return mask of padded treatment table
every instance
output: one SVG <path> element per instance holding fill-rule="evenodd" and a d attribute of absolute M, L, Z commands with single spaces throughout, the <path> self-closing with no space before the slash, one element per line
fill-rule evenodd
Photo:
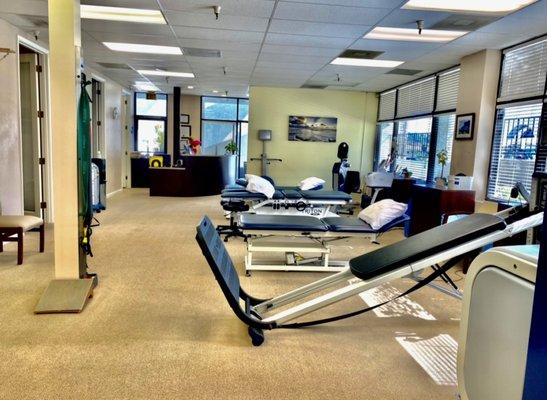
<path fill-rule="evenodd" d="M 358 315 L 371 309 L 365 308 L 350 313 L 305 322 L 287 323 L 306 315 L 391 281 L 418 273 L 435 266 L 441 269 L 412 289 L 415 290 L 426 284 L 431 284 L 440 272 L 445 272 L 454 265 L 465 255 L 478 251 L 487 245 L 543 224 L 543 212 L 529 212 L 522 207 L 516 207 L 513 212 L 497 215 L 475 214 L 424 232 L 350 260 L 349 267 L 339 272 L 283 294 L 267 300 L 258 299 L 246 293 L 240 285 L 237 272 L 222 242 L 210 220 L 205 216 L 197 229 L 196 239 L 214 275 L 231 308 L 239 319 L 247 325 L 252 341 L 256 347 L 264 342 L 263 329 L 296 328 L 334 321 Z M 240 306 L 240 299 L 245 303 L 245 307 Z M 316 223 L 318 230 L 321 224 Z"/>
<path fill-rule="evenodd" d="M 247 253 L 245 259 L 245 271 L 248 276 L 252 270 L 336 272 L 348 267 L 348 261 L 335 261 L 330 259 L 331 249 L 330 242 L 348 237 L 361 237 L 370 239 L 373 243 L 377 243 L 378 236 L 394 227 L 401 226 L 410 219 L 405 215 L 397 218 L 379 229 L 373 229 L 369 224 L 355 217 L 335 217 L 317 218 L 308 216 L 265 215 L 244 213 L 239 216 L 238 227 L 247 236 Z M 256 260 L 256 253 L 282 253 L 285 259 L 285 263 L 264 259 Z M 271 236 L 284 238 L 280 241 L 272 241 Z M 305 254 L 314 256 L 304 258 Z"/>

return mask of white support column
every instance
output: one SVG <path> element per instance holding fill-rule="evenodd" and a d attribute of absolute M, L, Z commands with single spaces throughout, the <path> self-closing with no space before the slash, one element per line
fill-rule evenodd
<path fill-rule="evenodd" d="M 78 189 L 77 154 L 77 102 L 80 89 L 80 51 L 81 47 L 80 0 L 48 0 L 49 22 L 50 74 L 51 118 L 53 149 L 53 196 L 55 211 L 54 232 L 55 248 L 55 279 L 79 279 Z"/>

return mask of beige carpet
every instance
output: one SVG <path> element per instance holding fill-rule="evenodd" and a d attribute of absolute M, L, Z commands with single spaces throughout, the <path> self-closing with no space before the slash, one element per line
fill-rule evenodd
<path fill-rule="evenodd" d="M 324 326 L 297 331 L 280 330 L 266 333 L 266 343 L 257 349 L 252 347 L 245 328 L 232 314 L 194 240 L 195 226 L 203 214 L 208 214 L 218 222 L 224 222 L 217 198 L 150 198 L 145 190 L 126 190 L 109 200 L 108 211 L 98 215 L 101 225 L 93 234 L 94 258 L 89 261 L 92 270 L 99 274 L 100 284 L 84 313 L 76 315 L 33 315 L 33 309 L 53 274 L 52 231 L 47 231 L 46 254 L 37 253 L 37 234 L 29 233 L 26 238 L 25 264 L 16 267 L 15 246 L 7 244 L 0 260 L 0 399 L 406 399 L 454 399 L 456 387 L 437 385 L 397 341 L 395 337 L 413 335 L 427 340 L 442 333 L 458 338 L 459 302 L 428 288 L 410 296 L 437 319 L 430 321 L 408 315 L 381 319 L 373 313 Z M 241 277 L 242 285 L 256 296 L 268 296 L 311 281 L 325 275 L 317 273 L 277 273 L 255 272 L 251 278 Z M 375 247 L 362 240 L 352 239 L 336 251 L 347 258 Z M 243 241 L 231 240 L 227 247 L 241 273 L 244 253 Z M 329 309 L 328 314 L 364 307 L 364 301 L 356 297 Z M 383 244 L 401 239 L 402 235 L 398 230 L 382 238 Z M 397 282 L 394 286 L 407 288 L 410 282 Z"/>

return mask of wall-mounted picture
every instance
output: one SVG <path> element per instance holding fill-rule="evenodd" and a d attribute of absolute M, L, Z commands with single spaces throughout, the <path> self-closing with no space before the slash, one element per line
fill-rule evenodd
<path fill-rule="evenodd" d="M 471 113 L 469 114 L 462 114 L 456 116 L 455 132 L 455 140 L 473 140 L 474 122 L 475 113 Z"/>
<path fill-rule="evenodd" d="M 190 118 L 189 114 L 180 114 L 180 123 L 183 124 L 189 124 L 190 122 Z"/>
<path fill-rule="evenodd" d="M 318 117 L 296 116 L 289 116 L 289 141 L 325 142 L 330 143 L 336 142 L 337 130 L 337 118 L 331 117 Z"/>

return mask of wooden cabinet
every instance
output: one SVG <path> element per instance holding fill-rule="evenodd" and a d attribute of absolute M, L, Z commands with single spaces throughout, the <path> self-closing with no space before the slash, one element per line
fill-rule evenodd
<path fill-rule="evenodd" d="M 410 235 L 414 235 L 442 224 L 442 217 L 446 215 L 463 214 L 469 214 L 474 213 L 475 207 L 475 191 L 471 190 L 456 190 L 442 189 L 433 185 L 419 184 L 412 185 L 412 192 L 409 206 L 411 219 L 410 226 Z"/>

